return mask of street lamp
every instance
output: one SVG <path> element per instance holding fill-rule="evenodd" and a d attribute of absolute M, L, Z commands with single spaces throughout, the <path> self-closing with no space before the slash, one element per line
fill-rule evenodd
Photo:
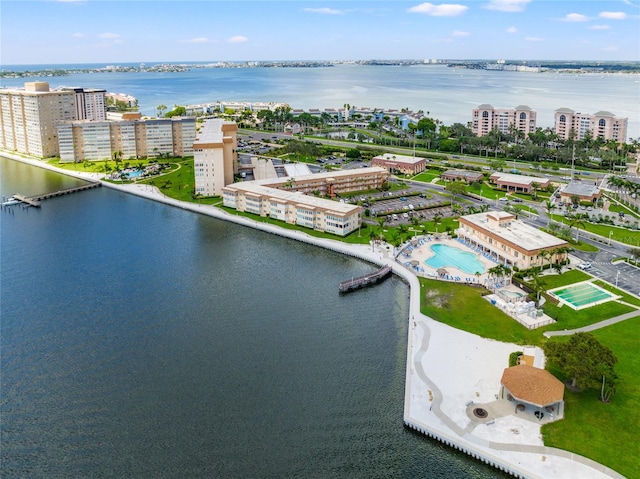
<path fill-rule="evenodd" d="M 611 244 L 611 240 L 613 233 L 612 229 L 609 234 L 609 247 Z"/>
<path fill-rule="evenodd" d="M 618 281 L 620 272 L 619 270 L 617 271 L 616 280 L 615 286 L 617 289 L 618 285 Z"/>

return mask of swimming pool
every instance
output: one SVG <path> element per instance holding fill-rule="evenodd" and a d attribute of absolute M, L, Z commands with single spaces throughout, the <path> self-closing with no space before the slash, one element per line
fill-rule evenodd
<path fill-rule="evenodd" d="M 614 299 L 614 295 L 590 282 L 585 283 L 579 283 L 549 291 L 550 294 L 563 301 L 575 309 L 580 309 Z"/>
<path fill-rule="evenodd" d="M 456 268 L 468 274 L 485 273 L 485 268 L 481 261 L 472 253 L 463 251 L 457 248 L 442 244 L 436 244 L 429 247 L 435 255 L 425 260 L 425 264 L 434 268 L 449 267 Z"/>

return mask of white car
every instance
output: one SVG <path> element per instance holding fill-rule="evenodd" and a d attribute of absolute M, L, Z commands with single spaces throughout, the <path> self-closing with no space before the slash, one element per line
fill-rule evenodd
<path fill-rule="evenodd" d="M 592 265 L 591 264 L 587 262 L 584 262 L 580 264 L 579 263 L 578 267 L 583 270 L 587 270 L 587 269 L 591 268 Z"/>

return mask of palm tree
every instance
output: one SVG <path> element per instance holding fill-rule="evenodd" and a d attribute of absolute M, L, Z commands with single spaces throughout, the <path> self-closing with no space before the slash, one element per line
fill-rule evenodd
<path fill-rule="evenodd" d="M 378 238 L 378 234 L 372 227 L 369 232 L 369 237 L 372 247 L 372 251 L 373 253 L 374 249 L 377 236 Z"/>
<path fill-rule="evenodd" d="M 540 298 L 541 293 L 546 290 L 544 289 L 545 284 L 544 280 L 540 276 L 541 269 L 536 266 L 531 269 L 531 280 L 530 285 L 536 294 L 536 304 L 539 304 Z"/>
<path fill-rule="evenodd" d="M 570 230 L 575 227 L 576 229 L 576 240 L 575 238 L 576 244 L 579 240 L 579 230 L 580 230 L 579 226 L 583 227 L 584 229 L 585 225 L 584 221 L 580 218 L 574 215 L 567 218 L 567 223 L 569 227 Z"/>
<path fill-rule="evenodd" d="M 546 200 L 545 203 L 545 209 L 548 217 L 547 226 L 549 226 L 551 218 L 551 212 L 553 211 L 554 207 L 554 206 L 551 200 Z"/>

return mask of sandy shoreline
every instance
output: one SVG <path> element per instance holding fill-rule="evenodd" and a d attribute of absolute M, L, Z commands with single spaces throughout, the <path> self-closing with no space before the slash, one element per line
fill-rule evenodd
<path fill-rule="evenodd" d="M 477 458 L 520 477 L 535 478 L 622 478 L 623 476 L 591 460 L 565 451 L 544 446 L 538 423 L 509 414 L 498 418 L 491 424 L 476 423 L 466 412 L 470 403 L 479 404 L 495 402 L 504 368 L 508 367 L 508 357 L 511 352 L 523 350 L 522 346 L 490 340 L 444 325 L 420 313 L 420 283 L 414 274 L 391 257 L 385 248 L 376 248 L 373 252 L 371 246 L 346 244 L 339 241 L 313 237 L 301 231 L 290 230 L 230 214 L 213 206 L 183 202 L 166 197 L 155 187 L 135 184 L 119 185 L 102 181 L 103 186 L 190 211 L 286 237 L 355 257 L 380 266 L 387 265 L 410 286 L 408 338 L 404 414 L 405 424 Z M 2 156 L 84 180 L 101 181 L 99 174 L 75 172 L 59 169 L 44 162 L 2 152 Z"/>

